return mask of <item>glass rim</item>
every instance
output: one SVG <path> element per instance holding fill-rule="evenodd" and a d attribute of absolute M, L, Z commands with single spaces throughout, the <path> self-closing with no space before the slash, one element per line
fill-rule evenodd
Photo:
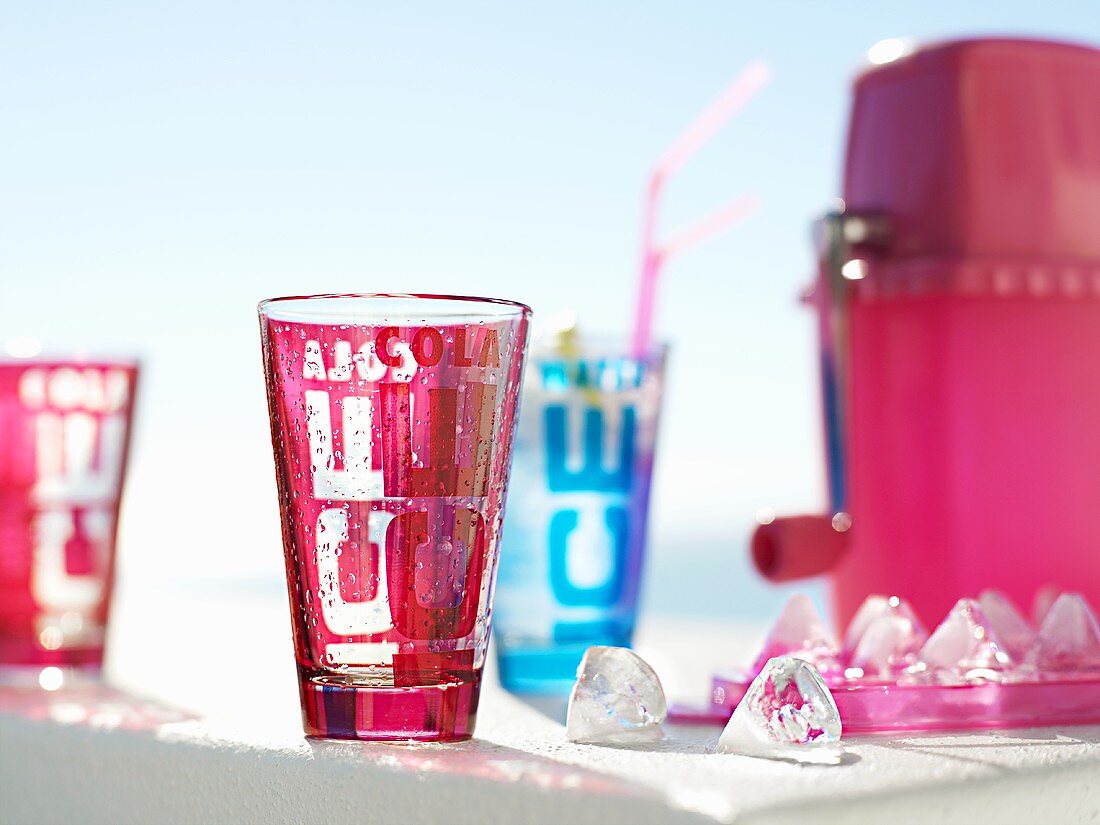
<path fill-rule="evenodd" d="M 45 350 L 33 355 L 11 355 L 0 351 L 0 367 L 55 368 L 71 368 L 75 369 L 98 368 L 140 369 L 146 361 L 142 356 L 109 352 L 73 350 Z"/>
<path fill-rule="evenodd" d="M 645 351 L 639 355 L 634 353 L 630 333 L 590 333 L 580 332 L 571 343 L 575 350 L 562 352 L 562 343 L 552 335 L 533 336 L 529 346 L 529 359 L 550 357 L 562 360 L 573 360 L 605 356 L 638 361 L 644 361 L 667 356 L 670 349 L 670 342 L 665 340 L 653 340 L 649 342 Z"/>
<path fill-rule="evenodd" d="M 257 306 L 258 313 L 265 318 L 274 318 L 277 314 L 284 320 L 333 320 L 346 319 L 349 314 L 347 309 L 330 309 L 326 311 L 319 306 L 325 303 L 380 300 L 384 302 L 389 300 L 423 302 L 422 306 L 428 307 L 435 303 L 453 302 L 471 307 L 468 311 L 437 313 L 448 316 L 463 315 L 494 318 L 531 317 L 532 311 L 529 305 L 506 299 L 431 293 L 381 293 L 324 293 L 275 297 L 261 300 Z M 506 310 L 494 312 L 478 312 L 476 307 L 497 307 Z M 425 319 L 434 313 L 424 312 Z M 279 310 L 286 305 L 286 310 Z"/>

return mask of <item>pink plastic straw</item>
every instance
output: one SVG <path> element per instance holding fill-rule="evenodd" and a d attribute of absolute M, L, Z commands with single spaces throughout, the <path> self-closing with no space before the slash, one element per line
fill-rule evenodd
<path fill-rule="evenodd" d="M 665 185 L 673 173 L 682 166 L 738 111 L 763 87 L 770 75 L 767 65 L 757 61 L 743 71 L 711 105 L 699 115 L 659 158 L 651 174 L 643 209 L 642 251 L 636 313 L 632 342 L 635 355 L 641 357 L 648 349 L 652 333 L 657 278 L 663 264 L 668 257 L 728 227 L 747 216 L 756 207 L 756 199 L 749 197 L 738 198 L 695 223 L 662 244 L 657 241 L 657 221 L 661 196 Z"/>
<path fill-rule="evenodd" d="M 662 261 L 683 250 L 717 233 L 743 219 L 753 212 L 759 204 L 758 198 L 752 195 L 738 197 L 677 233 L 661 244 L 658 250 L 658 257 Z"/>

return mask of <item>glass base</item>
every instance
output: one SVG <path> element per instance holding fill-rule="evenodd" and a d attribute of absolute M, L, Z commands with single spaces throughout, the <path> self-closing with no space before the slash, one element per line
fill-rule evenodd
<path fill-rule="evenodd" d="M 568 695 L 575 681 L 577 670 L 585 652 L 591 646 L 588 642 L 542 647 L 498 648 L 499 677 L 503 687 L 510 692 L 558 695 Z"/>
<path fill-rule="evenodd" d="M 314 679 L 300 680 L 304 730 L 307 736 L 322 738 L 383 741 L 455 741 L 469 739 L 473 734 L 480 691 L 480 674 L 471 679 L 426 686 L 396 687 L 374 687 L 327 683 Z"/>
<path fill-rule="evenodd" d="M 35 640 L 8 637 L 0 639 L 0 666 L 34 668 L 53 667 L 82 669 L 101 667 L 104 657 L 104 650 L 101 644 L 90 647 L 68 647 L 51 650 L 46 650 Z"/>

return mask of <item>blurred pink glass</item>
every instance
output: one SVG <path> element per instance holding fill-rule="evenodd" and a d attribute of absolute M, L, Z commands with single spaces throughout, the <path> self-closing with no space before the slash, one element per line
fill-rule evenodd
<path fill-rule="evenodd" d="M 133 360 L 18 358 L 0 361 L 0 661 L 6 680 L 29 674 L 48 690 L 60 687 L 71 669 L 96 670 L 101 666 L 112 585 L 118 515 L 126 464 L 138 367 Z"/>
<path fill-rule="evenodd" d="M 529 308 L 512 302 L 443 296 L 354 295 L 272 299 L 259 305 L 287 572 L 305 733 L 333 738 L 447 740 L 472 735 L 489 632 L 489 615 L 520 380 L 526 348 Z"/>

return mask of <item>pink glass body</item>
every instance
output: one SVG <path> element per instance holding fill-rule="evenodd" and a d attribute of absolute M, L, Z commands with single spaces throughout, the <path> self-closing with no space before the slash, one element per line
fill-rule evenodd
<path fill-rule="evenodd" d="M 0 666 L 98 668 L 102 663 L 113 578 L 117 523 L 127 457 L 138 368 L 133 361 L 19 359 L 0 362 Z"/>
<path fill-rule="evenodd" d="M 260 312 L 290 600 L 306 734 L 338 738 L 445 740 L 467 738 L 473 731 L 489 629 L 489 615 L 520 382 L 526 345 L 529 309 L 514 303 L 429 296 L 322 296 L 264 302 Z"/>
<path fill-rule="evenodd" d="M 839 370 L 847 373 L 846 424 L 839 444 L 829 444 L 834 506 L 851 514 L 851 530 L 838 539 L 824 519 L 786 524 L 780 519 L 757 532 L 758 563 L 765 575 L 781 581 L 830 569 L 838 623 L 846 624 L 868 592 L 904 592 L 921 615 L 943 615 L 960 594 L 996 587 L 1018 604 L 1029 604 L 1038 589 L 1047 583 L 1100 599 L 1100 276 L 1100 50 L 1051 42 L 992 39 L 938 44 L 864 74 L 856 81 L 843 194 L 848 213 L 885 216 L 891 237 L 882 247 L 853 250 L 865 263 L 864 277 L 847 285 L 848 351 Z M 827 362 L 835 350 L 825 269 L 814 294 L 822 319 L 822 352 Z"/>

